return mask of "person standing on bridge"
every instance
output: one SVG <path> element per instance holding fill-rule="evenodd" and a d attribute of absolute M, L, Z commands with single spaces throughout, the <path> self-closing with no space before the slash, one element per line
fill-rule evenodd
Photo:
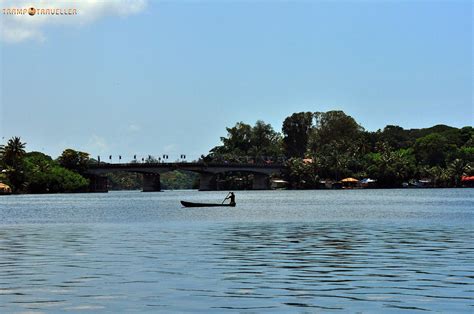
<path fill-rule="evenodd" d="M 230 205 L 235 206 L 236 204 L 235 200 L 235 196 L 233 192 L 230 192 L 228 196 L 226 197 L 224 201 L 228 199 L 230 199 Z"/>

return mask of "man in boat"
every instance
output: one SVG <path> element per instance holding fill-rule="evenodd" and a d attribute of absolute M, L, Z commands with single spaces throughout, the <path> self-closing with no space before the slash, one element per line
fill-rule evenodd
<path fill-rule="evenodd" d="M 228 196 L 225 199 L 225 200 L 230 199 L 230 205 L 236 206 L 234 205 L 236 205 L 235 200 L 235 196 L 233 192 L 230 192 Z"/>

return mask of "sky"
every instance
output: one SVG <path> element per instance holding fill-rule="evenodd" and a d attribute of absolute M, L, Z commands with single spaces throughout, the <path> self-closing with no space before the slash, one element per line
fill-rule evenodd
<path fill-rule="evenodd" d="M 400 125 L 405 128 L 419 128 L 442 124 L 460 127 L 474 125 L 473 84 L 473 5 L 471 1 L 150 1 L 143 0 L 85 1 L 18 1 L 2 0 L 0 9 L 38 7 L 75 8 L 78 14 L 73 16 L 9 16 L 0 11 L 0 135 L 2 144 L 13 136 L 20 136 L 27 144 L 27 151 L 42 151 L 56 158 L 66 147 L 89 152 L 92 157 L 112 155 L 115 162 L 120 154 L 123 160 L 167 154 L 172 161 L 184 153 L 190 161 L 208 152 L 226 133 L 226 128 L 240 121 L 251 124 L 262 119 L 280 132 L 283 120 L 294 112 L 342 110 L 353 117 L 367 130 L 374 131 L 388 124 Z"/>

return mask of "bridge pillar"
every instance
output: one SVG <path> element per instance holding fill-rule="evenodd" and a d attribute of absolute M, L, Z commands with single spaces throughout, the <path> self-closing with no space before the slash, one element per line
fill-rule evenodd
<path fill-rule="evenodd" d="M 89 191 L 92 192 L 108 192 L 108 180 L 106 176 L 92 175 L 88 177 L 90 181 L 89 187 Z"/>
<path fill-rule="evenodd" d="M 269 184 L 269 176 L 264 174 L 253 174 L 253 178 L 252 189 L 255 190 L 265 190 L 269 189 L 270 185 Z"/>
<path fill-rule="evenodd" d="M 199 191 L 205 191 L 216 190 L 216 179 L 214 175 L 210 173 L 200 173 L 200 180 L 199 187 Z"/>
<path fill-rule="evenodd" d="M 161 191 L 160 175 L 156 173 L 144 173 L 143 176 L 143 192 L 156 192 Z"/>

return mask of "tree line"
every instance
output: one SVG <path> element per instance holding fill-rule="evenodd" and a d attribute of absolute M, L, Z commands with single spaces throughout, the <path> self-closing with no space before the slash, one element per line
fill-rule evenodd
<path fill-rule="evenodd" d="M 373 132 L 365 130 L 354 118 L 341 111 L 329 111 L 327 112 L 304 112 L 294 113 L 283 121 L 281 132 L 276 132 L 272 126 L 262 121 L 257 121 L 253 126 L 239 121 L 235 126 L 226 128 L 227 136 L 221 138 L 221 145 L 214 147 L 207 156 L 203 156 L 204 161 L 229 161 L 276 162 L 284 160 L 288 167 L 285 177 L 293 188 L 318 188 L 323 180 L 340 180 L 345 177 L 370 178 L 377 180 L 378 187 L 400 187 L 402 183 L 427 178 L 435 187 L 456 187 L 461 185 L 461 176 L 473 174 L 474 158 L 474 129 L 470 126 L 459 128 L 442 125 L 419 129 L 407 129 L 394 125 L 388 125 L 384 128 Z"/>
<path fill-rule="evenodd" d="M 388 125 L 382 129 L 373 132 L 365 130 L 354 118 L 341 111 L 323 112 L 304 112 L 294 113 L 283 120 L 281 132 L 276 131 L 271 125 L 259 120 L 253 126 L 242 122 L 226 128 L 227 136 L 221 138 L 221 144 L 213 148 L 202 160 L 208 162 L 278 162 L 287 164 L 287 171 L 282 175 L 294 189 L 319 188 L 322 181 L 331 180 L 338 181 L 345 177 L 368 178 L 376 180 L 379 187 L 399 187 L 405 182 L 427 178 L 435 187 L 461 187 L 461 177 L 474 175 L 474 129 L 470 126 L 459 128 L 442 125 L 418 129 L 407 129 L 394 125 Z M 88 164 L 98 163 L 85 152 L 67 149 L 56 159 L 40 152 L 25 152 L 26 144 L 18 137 L 13 137 L 4 145 L 0 145 L 0 182 L 10 185 L 14 193 L 37 193 L 82 192 L 88 191 L 90 179 L 87 174 Z M 176 172 L 162 175 L 162 188 L 187 188 L 196 187 L 198 183 L 196 174 Z M 141 177 L 134 174 L 118 173 L 109 175 L 109 181 L 112 189 L 136 189 L 141 187 Z M 251 176 L 232 173 L 220 177 L 223 185 L 229 188 L 245 188 L 251 185 Z M 145 162 L 157 162 L 152 158 Z"/>
<path fill-rule="evenodd" d="M 90 164 L 97 164 L 98 161 L 90 157 L 88 153 L 66 148 L 57 159 L 40 152 L 26 152 L 26 143 L 22 142 L 21 137 L 13 137 L 4 145 L 0 145 L 0 182 L 9 185 L 14 193 L 61 193 L 88 192 L 91 178 L 86 172 Z M 198 184 L 197 174 L 174 171 L 161 175 L 162 189 L 173 189 L 196 188 Z M 110 190 L 136 190 L 142 188 L 142 176 L 139 174 L 122 172 L 107 174 Z M 150 157 L 145 162 L 158 162 Z"/>
<path fill-rule="evenodd" d="M 6 144 L 0 146 L 0 182 L 4 182 L 12 188 L 13 193 L 49 193 L 72 192 L 88 192 L 89 180 L 85 174 L 89 161 L 89 154 L 67 148 L 56 160 L 41 152 L 25 152 L 26 143 L 22 142 L 20 137 L 12 137 Z"/>

